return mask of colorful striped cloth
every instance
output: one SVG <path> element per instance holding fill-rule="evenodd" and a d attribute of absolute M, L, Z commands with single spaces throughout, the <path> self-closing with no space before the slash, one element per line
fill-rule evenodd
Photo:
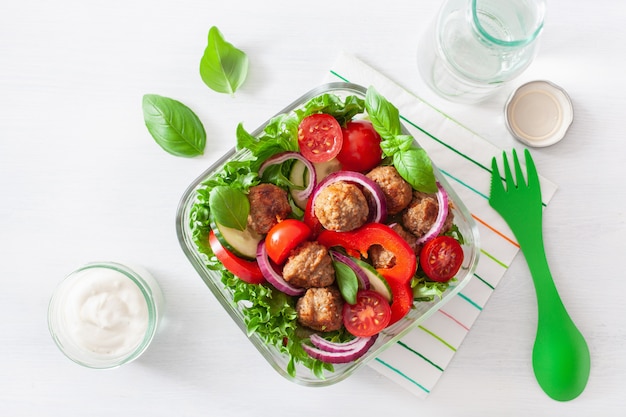
<path fill-rule="evenodd" d="M 419 397 L 425 397 L 430 393 L 459 348 L 462 342 L 519 250 L 511 231 L 502 219 L 488 204 L 492 157 L 501 155 L 502 151 L 440 111 L 436 109 L 353 56 L 343 52 L 330 71 L 326 81 L 344 81 L 359 84 L 365 87 L 372 86 L 399 109 L 402 121 L 425 150 L 468 208 L 478 225 L 480 236 L 480 259 L 473 277 L 458 295 L 445 304 L 442 309 L 370 363 L 371 367 Z M 541 182 L 544 206 L 548 203 L 556 191 L 556 185 L 541 176 Z"/>

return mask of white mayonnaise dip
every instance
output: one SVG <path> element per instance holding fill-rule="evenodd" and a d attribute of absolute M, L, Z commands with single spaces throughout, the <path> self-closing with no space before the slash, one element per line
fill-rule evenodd
<path fill-rule="evenodd" d="M 145 337 L 149 321 L 148 305 L 142 292 L 135 282 L 121 272 L 107 268 L 88 268 L 76 273 L 65 293 L 60 315 L 61 325 L 65 327 L 65 333 L 78 349 L 104 356 L 120 356 L 131 352 L 138 347 Z"/>

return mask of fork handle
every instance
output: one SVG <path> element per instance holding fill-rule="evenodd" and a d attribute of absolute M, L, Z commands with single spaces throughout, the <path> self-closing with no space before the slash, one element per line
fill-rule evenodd
<path fill-rule="evenodd" d="M 542 239 L 535 239 L 530 242 L 519 242 L 524 256 L 527 262 L 534 283 L 537 300 L 539 320 L 552 319 L 559 319 L 564 315 L 569 317 L 563 304 L 551 274 Z"/>

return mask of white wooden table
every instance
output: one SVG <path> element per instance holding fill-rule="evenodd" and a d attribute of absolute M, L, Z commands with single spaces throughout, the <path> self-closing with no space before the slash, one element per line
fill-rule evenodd
<path fill-rule="evenodd" d="M 265 362 L 214 299 L 186 259 L 177 242 L 174 225 L 176 207 L 185 187 L 234 143 L 234 130 L 240 121 L 250 130 L 306 91 L 320 83 L 341 48 L 352 53 L 502 148 L 524 148 L 506 132 L 502 111 L 504 94 L 479 106 L 455 105 L 428 92 L 417 72 L 416 44 L 422 29 L 434 15 L 440 2 L 318 1 L 312 4 L 291 1 L 245 2 L 182 0 L 174 2 L 138 0 L 80 1 L 4 0 L 0 9 L 0 385 L 0 413 L 4 416 L 128 415 L 189 416 L 340 415 L 366 409 L 369 416 L 394 411 L 408 415 L 441 416 L 620 415 L 626 403 L 623 384 L 626 379 L 626 281 L 622 278 L 626 230 L 624 209 L 626 76 L 624 6 L 611 0 L 583 1 L 551 0 L 539 57 L 519 80 L 548 79 L 567 89 L 575 105 L 575 120 L 565 140 L 555 146 L 532 151 L 541 173 L 560 186 L 545 215 L 545 242 L 553 273 L 565 304 L 588 340 L 592 355 L 592 372 L 587 389 L 577 400 L 562 404 L 549 399 L 536 385 L 530 362 L 536 315 L 533 288 L 524 259 L 519 256 L 495 292 L 445 374 L 427 400 L 417 398 L 367 367 L 341 384 L 319 389 L 301 387 L 283 379 Z M 160 282 L 167 298 L 166 320 L 152 346 L 137 362 L 114 371 L 98 372 L 79 367 L 60 355 L 47 330 L 46 308 L 54 288 L 65 275 L 88 260 L 130 260 L 148 267 Z M 142 123 L 141 96 L 152 92 L 181 100 L 197 111 L 208 132 L 206 154 L 196 159 L 174 158 L 156 146 Z M 197 69 L 210 26 L 217 25 L 228 40 L 247 52 L 251 63 L 248 81 L 234 97 L 213 93 L 201 81 Z"/>

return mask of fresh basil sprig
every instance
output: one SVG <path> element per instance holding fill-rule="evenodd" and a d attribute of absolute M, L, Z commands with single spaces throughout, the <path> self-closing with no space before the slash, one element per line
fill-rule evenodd
<path fill-rule="evenodd" d="M 350 304 L 356 304 L 356 297 L 358 289 L 358 279 L 355 272 L 348 266 L 341 262 L 335 261 L 332 262 L 336 272 L 336 280 L 341 293 L 346 302 Z"/>
<path fill-rule="evenodd" d="M 217 186 L 210 191 L 209 198 L 209 206 L 216 222 L 230 228 L 238 230 L 245 230 L 247 223 L 247 219 L 250 209 L 249 201 L 246 195 L 242 190 L 225 186 Z"/>
<path fill-rule="evenodd" d="M 401 176 L 416 190 L 428 193 L 435 193 L 437 189 L 432 163 L 425 150 L 416 145 L 412 136 L 402 134 L 401 126 L 398 109 L 377 92 L 373 87 L 369 87 L 366 93 L 365 108 L 375 129 L 382 137 L 381 148 L 385 156 L 392 158 L 393 164 Z"/>
<path fill-rule="evenodd" d="M 191 109 L 177 100 L 154 94 L 145 94 L 142 100 L 142 107 L 145 124 L 148 130 L 158 145 L 173 156 L 192 157 L 203 154 L 206 143 L 206 133 L 201 121 Z"/>
<path fill-rule="evenodd" d="M 203 81 L 208 87 L 215 91 L 232 95 L 243 83 L 246 79 L 249 65 L 247 55 L 242 51 L 226 41 L 217 27 L 214 26 L 210 28 L 208 36 L 208 43 L 200 62 L 200 74 Z"/>

